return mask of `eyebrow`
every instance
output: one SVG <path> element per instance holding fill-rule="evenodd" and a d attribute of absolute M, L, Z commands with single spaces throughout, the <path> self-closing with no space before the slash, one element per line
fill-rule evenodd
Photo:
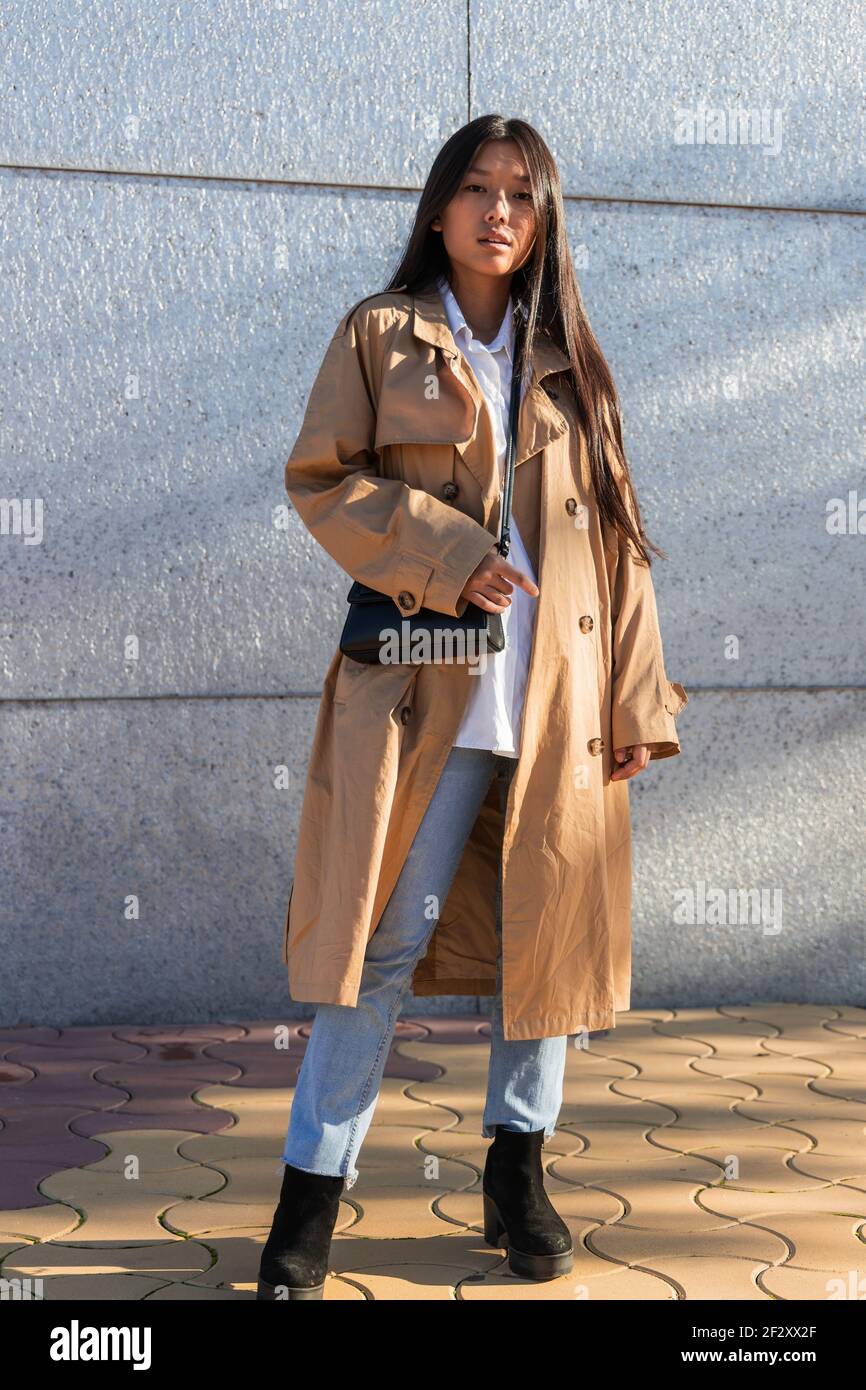
<path fill-rule="evenodd" d="M 467 171 L 467 174 L 472 173 L 480 174 L 485 177 L 489 175 L 490 171 L 479 166 L 472 165 Z M 525 183 L 529 183 L 530 179 L 529 175 L 521 174 L 516 174 L 511 176 Z"/>

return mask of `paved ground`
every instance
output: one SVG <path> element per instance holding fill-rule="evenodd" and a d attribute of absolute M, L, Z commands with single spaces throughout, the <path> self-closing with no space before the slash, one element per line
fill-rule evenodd
<path fill-rule="evenodd" d="M 569 1050 L 561 1123 L 544 1150 L 548 1190 L 575 1237 L 573 1273 L 543 1285 L 511 1276 L 503 1252 L 486 1247 L 481 1234 L 480 1174 L 488 1142 L 479 1137 L 488 1052 L 488 1026 L 480 1017 L 404 1019 L 398 1026 L 376 1115 L 359 1159 L 359 1180 L 345 1193 L 325 1298 L 520 1300 L 816 1299 L 866 1297 L 866 1009 L 772 1004 L 685 1011 L 647 1010 L 621 1014 L 619 1027 Z M 45 1299 L 253 1299 L 259 1255 L 281 1184 L 280 1156 L 294 1084 L 310 1025 L 269 1021 L 163 1028 L 0 1029 L 0 1255 L 4 1280 L 38 1279 Z"/>

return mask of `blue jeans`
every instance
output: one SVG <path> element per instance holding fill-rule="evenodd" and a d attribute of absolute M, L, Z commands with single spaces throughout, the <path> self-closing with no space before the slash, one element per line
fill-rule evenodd
<path fill-rule="evenodd" d="M 443 906 L 456 873 L 463 850 L 493 777 L 499 775 L 502 807 L 517 760 L 485 750 L 453 747 L 376 930 L 367 944 L 357 1006 L 319 1004 L 298 1078 L 282 1160 L 306 1171 L 345 1177 L 350 1188 L 359 1176 L 354 1163 L 372 1120 L 400 1005 L 437 922 L 424 912 L 432 893 Z M 496 1124 L 522 1133 L 544 1129 L 546 1137 L 553 1135 L 561 1105 L 567 1036 L 505 1041 L 502 1029 L 501 986 L 501 901 L 502 867 L 500 858 L 496 921 L 499 943 L 496 992 L 491 1019 L 491 1046 L 482 1136 L 492 1138 Z"/>

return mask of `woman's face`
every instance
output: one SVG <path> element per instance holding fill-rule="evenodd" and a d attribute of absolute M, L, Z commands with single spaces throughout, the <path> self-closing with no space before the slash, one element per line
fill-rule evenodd
<path fill-rule="evenodd" d="M 492 276 L 511 275 L 527 260 L 536 235 L 536 216 L 532 201 L 528 172 L 517 144 L 510 140 L 491 140 L 484 144 L 464 176 L 457 193 L 430 226 L 441 231 L 449 260 L 464 271 Z M 496 235 L 496 242 L 486 239 Z"/>

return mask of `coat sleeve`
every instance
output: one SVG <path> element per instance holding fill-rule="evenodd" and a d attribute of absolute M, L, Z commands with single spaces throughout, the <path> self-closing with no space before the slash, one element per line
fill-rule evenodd
<path fill-rule="evenodd" d="M 673 756 L 681 751 L 675 718 L 688 702 L 688 696 L 682 684 L 667 679 L 654 587 L 649 567 L 617 531 L 616 536 L 617 553 L 612 591 L 612 749 L 638 744 L 649 745 L 651 760 Z M 608 447 L 608 457 L 630 515 L 634 518 L 634 510 L 627 489 L 622 483 L 622 468 L 612 449 Z"/>
<path fill-rule="evenodd" d="M 381 477 L 375 448 L 377 380 L 382 347 L 377 343 L 374 311 L 362 307 L 348 311 L 338 326 L 324 356 L 309 397 L 301 428 L 285 468 L 285 489 L 308 531 L 351 577 L 393 598 L 407 618 L 424 606 L 451 616 L 461 617 L 468 603 L 459 593 L 484 556 L 495 546 L 495 536 L 471 517 L 399 479 Z"/>

